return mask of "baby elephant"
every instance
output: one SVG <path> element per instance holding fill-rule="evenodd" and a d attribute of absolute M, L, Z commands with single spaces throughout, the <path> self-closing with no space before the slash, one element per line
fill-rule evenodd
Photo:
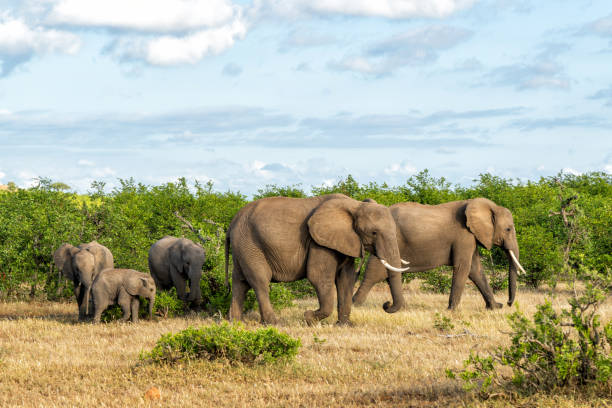
<path fill-rule="evenodd" d="M 95 311 L 93 323 L 99 323 L 103 312 L 107 307 L 116 303 L 120 305 L 123 311 L 123 316 L 122 321 L 126 321 L 131 317 L 132 322 L 137 323 L 140 303 L 139 296 L 147 298 L 149 302 L 148 311 L 148 318 L 152 318 L 153 307 L 155 299 L 156 289 L 154 281 L 150 275 L 130 269 L 104 269 L 95 279 L 91 288 Z"/>

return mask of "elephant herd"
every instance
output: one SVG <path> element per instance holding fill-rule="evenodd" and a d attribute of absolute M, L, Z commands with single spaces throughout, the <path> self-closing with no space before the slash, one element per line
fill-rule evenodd
<path fill-rule="evenodd" d="M 110 251 L 95 241 L 75 247 L 69 244 L 63 244 L 54 252 L 53 259 L 60 273 L 74 282 L 74 289 L 79 310 L 79 320 L 85 320 L 93 316 L 94 323 L 99 323 L 103 312 L 109 305 L 118 304 L 122 307 L 124 321 L 130 319 L 134 322 L 138 321 L 139 297 L 148 299 L 148 314 L 151 319 L 157 289 L 169 289 L 174 286 L 180 299 L 197 307 L 201 302 L 200 281 L 205 255 L 204 248 L 188 239 L 166 236 L 152 245 L 149 251 L 148 259 L 150 275 L 135 270 L 114 268 L 114 260 Z M 187 281 L 189 281 L 190 292 L 186 293 Z"/>
<path fill-rule="evenodd" d="M 519 262 L 519 251 L 511 212 L 487 199 L 481 198 L 430 205 L 406 202 L 387 207 L 369 199 L 358 201 L 341 194 L 330 194 L 311 198 L 270 197 L 253 201 L 238 211 L 227 229 L 225 243 L 225 274 L 228 281 L 230 250 L 233 258 L 232 291 L 229 320 L 241 320 L 246 291 L 253 289 L 257 298 L 262 323 L 272 324 L 277 320 L 269 298 L 270 282 L 290 282 L 308 278 L 315 289 L 319 304 L 318 310 L 307 310 L 303 316 L 309 324 L 330 316 L 337 298 L 338 324 L 349 324 L 352 304 L 362 304 L 374 284 L 386 280 L 391 290 L 392 302 L 386 302 L 382 307 L 390 314 L 404 307 L 401 273 L 406 271 L 417 272 L 445 265 L 453 267 L 452 284 L 448 307 L 453 310 L 458 306 L 467 278 L 471 280 L 481 293 L 488 309 L 500 308 L 482 268 L 478 245 L 489 249 L 494 245 L 505 250 L 509 261 L 509 292 L 508 305 L 512 305 L 516 295 L 517 273 L 524 270 Z M 93 321 L 99 322 L 101 313 L 109 305 L 117 303 L 123 308 L 123 320 L 138 318 L 139 296 L 149 299 L 149 317 L 151 317 L 156 290 L 175 287 L 179 298 L 196 306 L 201 303 L 200 281 L 205 255 L 202 246 L 187 239 L 167 236 L 154 243 L 149 250 L 150 275 L 128 269 L 114 269 L 111 251 L 94 241 L 77 247 L 64 243 L 54 254 L 54 260 L 61 273 L 74 282 L 80 321 L 90 316 L 90 296 L 93 304 Z M 362 282 L 357 292 L 353 295 L 357 275 L 354 265 L 355 258 L 364 259 L 367 251 L 370 255 Z"/>

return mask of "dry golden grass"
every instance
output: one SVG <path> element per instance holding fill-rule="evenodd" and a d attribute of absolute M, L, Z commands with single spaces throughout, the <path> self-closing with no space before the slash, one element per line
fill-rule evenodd
<path fill-rule="evenodd" d="M 0 303 L 0 407 L 123 407 L 127 406 L 184 407 L 267 406 L 277 407 L 448 406 L 507 406 L 510 402 L 503 396 L 483 402 L 463 392 L 460 383 L 445 378 L 445 368 L 459 368 L 471 350 L 489 351 L 508 342 L 508 336 L 501 333 L 509 329 L 505 316 L 515 309 L 506 307 L 498 311 L 486 311 L 480 294 L 473 290 L 466 290 L 458 312 L 447 312 L 447 295 L 426 294 L 414 291 L 415 281 L 405 292 L 408 308 L 390 316 L 380 306 L 389 296 L 385 286 L 378 285 L 362 308 L 354 308 L 352 315 L 353 327 L 335 327 L 335 315 L 314 327 L 304 325 L 302 315 L 305 309 L 315 307 L 316 299 L 300 300 L 296 307 L 281 311 L 279 329 L 301 339 L 302 346 L 295 362 L 283 365 L 250 367 L 219 362 L 198 362 L 170 367 L 139 364 L 139 353 L 152 347 L 162 333 L 183 330 L 186 326 L 209 324 L 215 320 L 196 316 L 130 324 L 116 323 L 95 325 L 77 323 L 76 305 L 69 303 Z M 540 395 L 526 399 L 513 400 L 511 404 L 531 407 L 612 406 L 611 401 L 596 397 L 568 394 L 550 396 Z M 521 290 L 517 298 L 523 311 L 531 315 L 547 293 Z M 436 312 L 450 317 L 456 328 L 443 334 L 433 326 Z M 612 319 L 612 302 L 608 301 L 600 310 L 605 319 Z M 257 327 L 257 313 L 251 312 L 245 317 L 247 327 Z M 565 307 L 567 294 L 560 294 L 552 301 L 556 308 Z M 145 398 L 145 393 L 154 386 L 160 390 L 161 399 Z M 466 335 L 445 338 L 448 333 Z M 501 301 L 506 295 L 499 293 L 497 297 Z"/>

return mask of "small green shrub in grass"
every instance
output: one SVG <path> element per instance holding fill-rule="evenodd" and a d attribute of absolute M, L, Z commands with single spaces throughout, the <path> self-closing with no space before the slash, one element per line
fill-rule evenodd
<path fill-rule="evenodd" d="M 432 293 L 438 293 L 442 294 L 450 292 L 452 281 L 452 276 L 447 272 L 449 268 L 440 267 L 424 273 L 423 280 L 421 287 L 424 291 Z"/>
<path fill-rule="evenodd" d="M 583 294 L 579 296 L 575 294 L 569 301 L 570 307 L 559 312 L 555 311 L 549 300 L 537 307 L 537 311 L 530 320 L 519 311 L 512 313 L 508 317 L 512 330 L 510 346 L 498 348 L 494 353 L 484 357 L 472 352 L 468 360 L 464 361 L 464 369 L 457 373 L 447 369 L 447 376 L 455 378 L 457 374 L 465 383 L 466 390 L 477 388 L 482 396 L 487 397 L 494 388 L 513 388 L 528 395 L 540 391 L 550 391 L 561 388 L 576 388 L 588 385 L 601 386 L 608 390 L 612 383 L 612 321 L 602 324 L 596 310 L 609 295 L 608 288 L 612 280 L 612 276 L 605 276 L 582 268 L 582 273 L 590 279 Z M 498 370 L 499 365 L 511 368 L 512 376 L 507 377 Z"/>
<path fill-rule="evenodd" d="M 185 309 L 185 303 L 179 299 L 176 294 L 176 290 L 174 287 L 167 291 L 158 291 L 156 295 L 154 307 L 154 314 L 164 318 L 169 317 L 175 317 L 183 314 Z M 142 304 L 141 307 L 142 310 Z"/>
<path fill-rule="evenodd" d="M 141 353 L 141 360 L 157 363 L 171 363 L 201 359 L 213 360 L 218 359 L 225 359 L 231 362 L 239 362 L 251 364 L 258 363 L 270 363 L 282 360 L 291 360 L 296 356 L 301 343 L 299 339 L 295 339 L 271 327 L 250 331 L 245 329 L 239 324 L 231 325 L 226 322 L 199 328 L 190 327 L 175 334 L 169 333 L 163 335 L 151 351 Z"/>

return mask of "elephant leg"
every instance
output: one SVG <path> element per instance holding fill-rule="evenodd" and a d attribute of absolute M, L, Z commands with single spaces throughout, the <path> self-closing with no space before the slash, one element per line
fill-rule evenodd
<path fill-rule="evenodd" d="M 454 255 L 453 256 L 453 274 L 452 278 L 451 291 L 449 299 L 448 309 L 455 310 L 460 302 L 467 279 L 471 269 L 472 254 L 476 249 L 475 244 L 470 248 L 466 249 L 458 248 L 457 249 L 453 248 Z"/>
<path fill-rule="evenodd" d="M 170 273 L 173 284 L 176 289 L 177 295 L 179 299 L 185 302 L 187 301 L 187 292 L 186 294 L 187 281 L 174 266 L 171 266 L 171 271 Z"/>
<path fill-rule="evenodd" d="M 94 312 L 93 323 L 100 323 L 101 319 L 101 316 L 104 311 L 110 304 L 106 299 L 102 300 L 99 296 L 94 299 Z"/>
<path fill-rule="evenodd" d="M 79 320 L 83 321 L 87 319 L 87 318 L 91 312 L 91 304 L 90 287 L 85 285 L 82 282 L 80 292 L 81 301 L 79 307 Z"/>
<path fill-rule="evenodd" d="M 243 307 L 246 295 L 250 287 L 243 275 L 239 265 L 238 266 L 235 260 L 232 275 L 232 299 L 229 312 L 229 320 L 241 320 L 242 317 Z"/>
<path fill-rule="evenodd" d="M 469 277 L 476 286 L 483 297 L 485 301 L 487 309 L 495 309 L 500 308 L 504 305 L 495 301 L 492 289 L 489 284 L 485 275 L 482 270 L 482 266 L 478 249 L 476 249 L 473 254 L 470 272 Z"/>
<path fill-rule="evenodd" d="M 139 318 L 139 310 L 140 302 L 138 296 L 134 296 L 131 300 L 131 320 L 133 323 L 137 323 Z"/>
<path fill-rule="evenodd" d="M 373 286 L 378 283 L 383 281 L 388 278 L 388 275 L 386 269 L 377 257 L 371 256 L 369 257 L 363 280 L 360 285 L 352 300 L 355 305 L 359 305 L 363 304 Z"/>
<path fill-rule="evenodd" d="M 310 324 L 326 318 L 332 313 L 334 297 L 335 277 L 338 266 L 338 261 L 333 251 L 319 246 L 311 242 L 307 264 L 307 279 L 312 283 L 315 288 L 319 302 L 319 309 L 315 311 L 307 310 L 304 314 L 306 321 Z"/>
<path fill-rule="evenodd" d="M 349 258 L 345 264 L 341 266 L 340 270 L 336 277 L 337 298 L 338 302 L 337 310 L 338 314 L 338 324 L 346 324 L 350 323 L 350 316 L 352 304 L 352 293 L 356 276 L 354 270 L 352 258 Z"/>
<path fill-rule="evenodd" d="M 277 319 L 270 301 L 269 295 L 272 272 L 266 259 L 262 253 L 258 251 L 250 254 L 249 263 L 240 263 L 240 267 L 244 276 L 250 287 L 254 290 L 259 306 L 261 321 L 262 324 L 275 324 Z M 241 291 L 245 288 L 239 288 Z"/>
<path fill-rule="evenodd" d="M 123 317 L 119 320 L 126 322 L 130 317 L 131 313 L 131 305 L 132 297 L 125 289 L 121 289 L 118 298 L 118 303 L 122 309 L 123 313 Z"/>

